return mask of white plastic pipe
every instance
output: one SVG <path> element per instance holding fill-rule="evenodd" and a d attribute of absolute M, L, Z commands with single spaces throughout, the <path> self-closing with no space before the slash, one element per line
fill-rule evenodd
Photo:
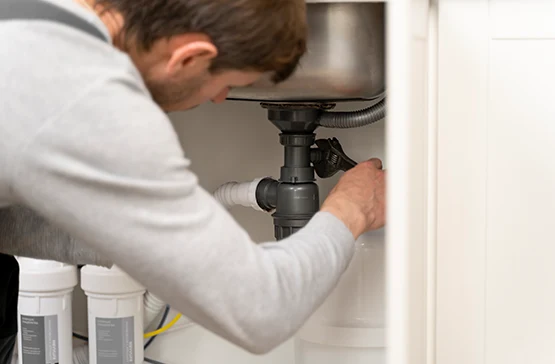
<path fill-rule="evenodd" d="M 224 207 L 228 209 L 234 206 L 239 205 L 252 208 L 259 211 L 264 211 L 258 204 L 256 198 L 256 190 L 258 185 L 264 178 L 259 178 L 249 182 L 240 183 L 236 182 L 229 182 L 221 186 L 214 192 L 214 196 Z"/>
<path fill-rule="evenodd" d="M 18 258 L 20 269 L 20 280 L 18 314 L 18 364 L 51 363 L 68 364 L 72 363 L 72 292 L 77 283 L 77 270 L 75 266 L 57 262 L 24 258 Z"/>
<path fill-rule="evenodd" d="M 76 347 L 74 348 L 73 361 L 74 364 L 88 364 L 89 362 L 89 354 L 88 345 L 81 345 L 83 346 Z"/>
<path fill-rule="evenodd" d="M 144 360 L 143 339 L 143 314 L 144 310 L 143 297 L 146 289 L 116 266 L 109 269 L 101 267 L 87 265 L 81 269 L 81 285 L 87 297 L 88 307 L 89 345 L 89 364 L 116 363 L 142 364 Z"/>
<path fill-rule="evenodd" d="M 148 328 L 152 323 L 157 316 L 158 316 L 165 306 L 165 302 L 152 293 L 147 291 L 144 296 L 143 303 L 144 301 L 144 314 L 143 316 L 144 328 Z"/>

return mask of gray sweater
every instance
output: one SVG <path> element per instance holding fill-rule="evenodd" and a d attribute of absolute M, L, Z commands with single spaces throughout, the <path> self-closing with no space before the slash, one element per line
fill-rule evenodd
<path fill-rule="evenodd" d="M 28 208 L 21 206 L 11 206 L 0 209 L 0 252 L 12 255 L 32 258 L 54 260 L 75 265 L 82 265 L 89 264 L 107 267 L 112 266 L 112 262 L 87 245 L 72 238 L 64 231 L 51 224 Z"/>
<path fill-rule="evenodd" d="M 264 353 L 291 337 L 330 293 L 349 263 L 354 251 L 354 239 L 347 227 L 331 214 L 319 212 L 302 231 L 283 241 L 255 244 L 248 234 L 212 196 L 200 187 L 167 116 L 152 100 L 138 72 L 128 57 L 108 44 L 66 26 L 40 21 L 10 21 L 0 23 L 0 96 L 0 208 L 12 205 L 26 206 L 38 215 L 20 208 L 3 211 L 4 239 L 0 240 L 0 252 L 75 262 L 106 264 L 113 262 L 182 313 L 209 330 L 254 353 Z M 93 15 L 67 0 L 55 0 L 93 23 L 109 37 L 104 25 Z M 22 226 L 17 219 L 27 221 Z"/>

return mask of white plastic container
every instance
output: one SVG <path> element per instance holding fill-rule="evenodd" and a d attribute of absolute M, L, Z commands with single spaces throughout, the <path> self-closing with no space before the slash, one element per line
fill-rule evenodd
<path fill-rule="evenodd" d="M 66 264 L 52 261 L 38 260 L 26 258 L 18 258 L 20 269 L 20 282 L 18 312 L 18 364 L 71 364 L 73 352 L 72 345 L 72 292 L 78 281 L 77 276 L 77 267 Z"/>
<path fill-rule="evenodd" d="M 355 255 L 350 265 L 336 288 L 320 308 L 300 331 L 296 341 L 296 364 L 333 364 L 338 363 L 361 364 L 385 364 L 385 285 L 384 246 L 385 234 L 383 229 L 365 234 L 358 240 Z"/>
<path fill-rule="evenodd" d="M 146 289 L 116 266 L 110 269 L 89 265 L 82 268 L 81 273 L 81 286 L 87 296 L 88 306 L 89 348 L 89 364 L 142 364 L 144 359 L 143 342 L 143 296 Z"/>

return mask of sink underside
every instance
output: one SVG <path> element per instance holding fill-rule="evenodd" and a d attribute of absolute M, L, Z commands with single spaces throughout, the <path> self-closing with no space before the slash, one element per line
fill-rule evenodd
<path fill-rule="evenodd" d="M 246 100 L 268 102 L 296 102 L 317 101 L 326 102 L 375 99 L 385 92 L 385 5 L 381 3 L 311 3 L 307 4 L 309 30 L 308 49 L 297 70 L 289 80 L 274 86 L 267 78 L 252 86 L 233 89 L 228 98 L 232 100 Z"/>

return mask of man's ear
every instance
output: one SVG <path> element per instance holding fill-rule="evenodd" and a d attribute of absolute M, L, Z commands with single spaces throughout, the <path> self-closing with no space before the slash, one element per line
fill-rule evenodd
<path fill-rule="evenodd" d="M 218 52 L 216 46 L 209 41 L 199 40 L 197 41 L 188 41 L 178 42 L 181 44 L 174 46 L 169 60 L 167 64 L 167 71 L 169 75 L 174 75 L 185 70 L 193 74 L 202 71 L 210 66 L 211 60 L 217 56 Z"/>

